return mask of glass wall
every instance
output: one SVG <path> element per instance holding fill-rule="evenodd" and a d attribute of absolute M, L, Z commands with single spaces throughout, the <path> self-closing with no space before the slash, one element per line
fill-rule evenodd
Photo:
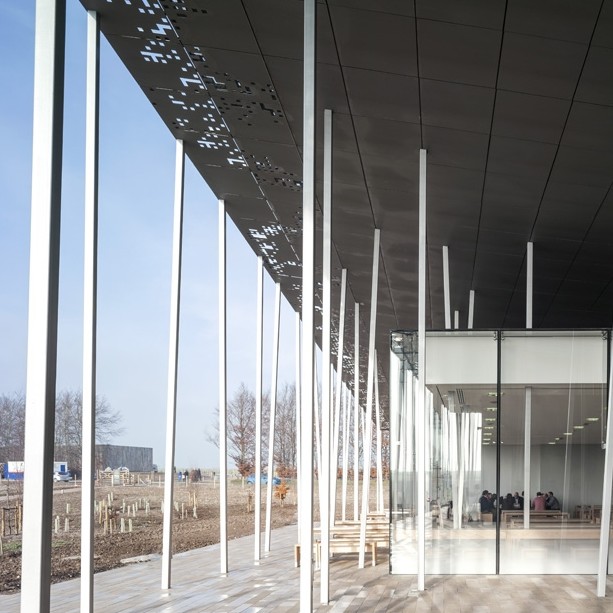
<path fill-rule="evenodd" d="M 600 332 L 549 333 L 537 331 L 505 332 L 501 348 L 500 446 L 500 495 L 505 498 L 501 505 L 500 573 L 580 574 L 597 572 L 604 463 L 603 436 L 604 409 L 607 404 L 606 388 L 607 372 L 607 343 Z M 514 510 L 512 502 L 514 493 L 519 493 L 522 508 Z"/>
<path fill-rule="evenodd" d="M 606 414 L 607 338 L 600 332 L 574 332 L 429 332 L 426 339 L 426 495 L 425 574 L 597 573 L 604 459 L 603 446 Z M 416 389 L 419 372 L 416 333 L 396 332 L 392 334 L 390 408 L 391 448 L 391 573 L 417 574 L 417 482 L 415 448 Z"/>

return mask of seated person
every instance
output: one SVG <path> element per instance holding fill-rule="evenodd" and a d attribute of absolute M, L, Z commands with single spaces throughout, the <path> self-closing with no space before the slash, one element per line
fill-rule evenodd
<path fill-rule="evenodd" d="M 513 494 L 513 509 L 516 510 L 522 510 L 524 505 L 524 500 L 522 496 L 521 497 L 517 491 Z"/>
<path fill-rule="evenodd" d="M 545 496 L 545 504 L 547 510 L 557 510 L 557 511 L 561 510 L 560 504 L 557 498 L 553 494 L 550 490 Z"/>
<path fill-rule="evenodd" d="M 480 511 L 482 513 L 493 513 L 493 504 L 490 493 L 489 494 L 488 490 L 483 490 L 482 495 L 479 499 Z"/>
<path fill-rule="evenodd" d="M 532 502 L 531 506 L 533 510 L 538 511 L 546 511 L 546 503 L 544 495 L 539 491 L 536 495 Z"/>
<path fill-rule="evenodd" d="M 508 510 L 510 511 L 515 510 L 514 503 L 514 498 L 512 494 L 511 493 L 507 493 L 507 494 L 502 500 L 502 510 Z"/>

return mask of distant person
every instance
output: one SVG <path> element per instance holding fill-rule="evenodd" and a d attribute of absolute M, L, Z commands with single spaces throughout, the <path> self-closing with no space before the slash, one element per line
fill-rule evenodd
<path fill-rule="evenodd" d="M 562 509 L 557 498 L 556 498 L 551 491 L 547 493 L 545 500 L 545 505 L 547 510 L 554 510 L 558 511 Z"/>
<path fill-rule="evenodd" d="M 522 496 L 521 497 L 517 491 L 513 495 L 513 509 L 515 510 L 519 510 L 523 509 L 524 504 L 524 500 Z"/>
<path fill-rule="evenodd" d="M 546 511 L 546 503 L 545 498 L 539 490 L 536 495 L 532 502 L 531 506 L 533 510 L 538 511 Z"/>
<path fill-rule="evenodd" d="M 510 511 L 514 510 L 514 498 L 512 494 L 508 492 L 502 501 L 501 506 L 502 506 L 502 510 Z"/>
<path fill-rule="evenodd" d="M 483 490 L 482 495 L 479 499 L 480 510 L 481 514 L 481 518 L 483 521 L 483 516 L 489 514 L 493 514 L 493 504 L 490 493 L 486 490 Z M 491 517 L 488 521 L 492 521 Z"/>
<path fill-rule="evenodd" d="M 179 471 L 177 475 L 177 479 L 178 481 L 182 481 L 183 476 L 181 471 Z"/>

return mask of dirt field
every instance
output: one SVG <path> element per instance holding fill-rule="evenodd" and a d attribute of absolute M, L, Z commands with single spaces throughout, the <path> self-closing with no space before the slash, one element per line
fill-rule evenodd
<path fill-rule="evenodd" d="M 95 498 L 100 507 L 96 516 L 95 549 L 95 572 L 103 571 L 122 565 L 121 560 L 147 554 L 160 554 L 162 549 L 162 516 L 163 485 L 132 485 L 96 487 Z M 176 482 L 174 495 L 175 505 L 174 516 L 173 549 L 175 553 L 205 546 L 219 542 L 219 485 L 210 482 L 188 484 Z M 71 483 L 55 484 L 52 555 L 52 581 L 56 582 L 80 576 L 80 502 L 81 488 Z M 254 511 L 248 509 L 248 495 L 253 496 L 254 486 L 243 485 L 239 481 L 228 484 L 228 534 L 231 539 L 254 533 Z M 21 559 L 21 536 L 2 536 L 3 553 L 0 557 L 0 592 L 18 591 L 20 587 Z M 282 507 L 279 499 L 273 499 L 272 526 L 276 527 L 296 523 L 295 488 L 289 483 L 290 490 Z M 21 494 L 21 485 L 11 485 L 7 492 L 5 483 L 0 489 L 0 507 L 14 507 Z M 113 534 L 104 531 L 105 506 L 109 506 L 109 515 L 116 513 Z M 265 505 L 266 487 L 262 485 L 262 526 L 265 520 Z M 126 532 L 120 532 L 122 517 Z M 194 517 L 194 495 L 196 503 L 196 517 Z M 133 510 L 136 503 L 139 507 L 134 516 Z M 130 520 L 132 524 L 132 532 L 128 532 Z M 102 513 L 102 524 L 97 523 Z M 67 519 L 69 531 L 65 531 Z"/>

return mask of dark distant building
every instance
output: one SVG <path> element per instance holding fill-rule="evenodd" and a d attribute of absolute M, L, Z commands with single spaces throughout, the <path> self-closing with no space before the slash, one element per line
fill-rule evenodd
<path fill-rule="evenodd" d="M 153 449 L 149 448 L 128 446 L 122 446 L 106 444 L 96 444 L 96 462 L 97 468 L 104 469 L 108 467 L 113 468 L 126 467 L 133 472 L 147 472 L 153 470 Z"/>

